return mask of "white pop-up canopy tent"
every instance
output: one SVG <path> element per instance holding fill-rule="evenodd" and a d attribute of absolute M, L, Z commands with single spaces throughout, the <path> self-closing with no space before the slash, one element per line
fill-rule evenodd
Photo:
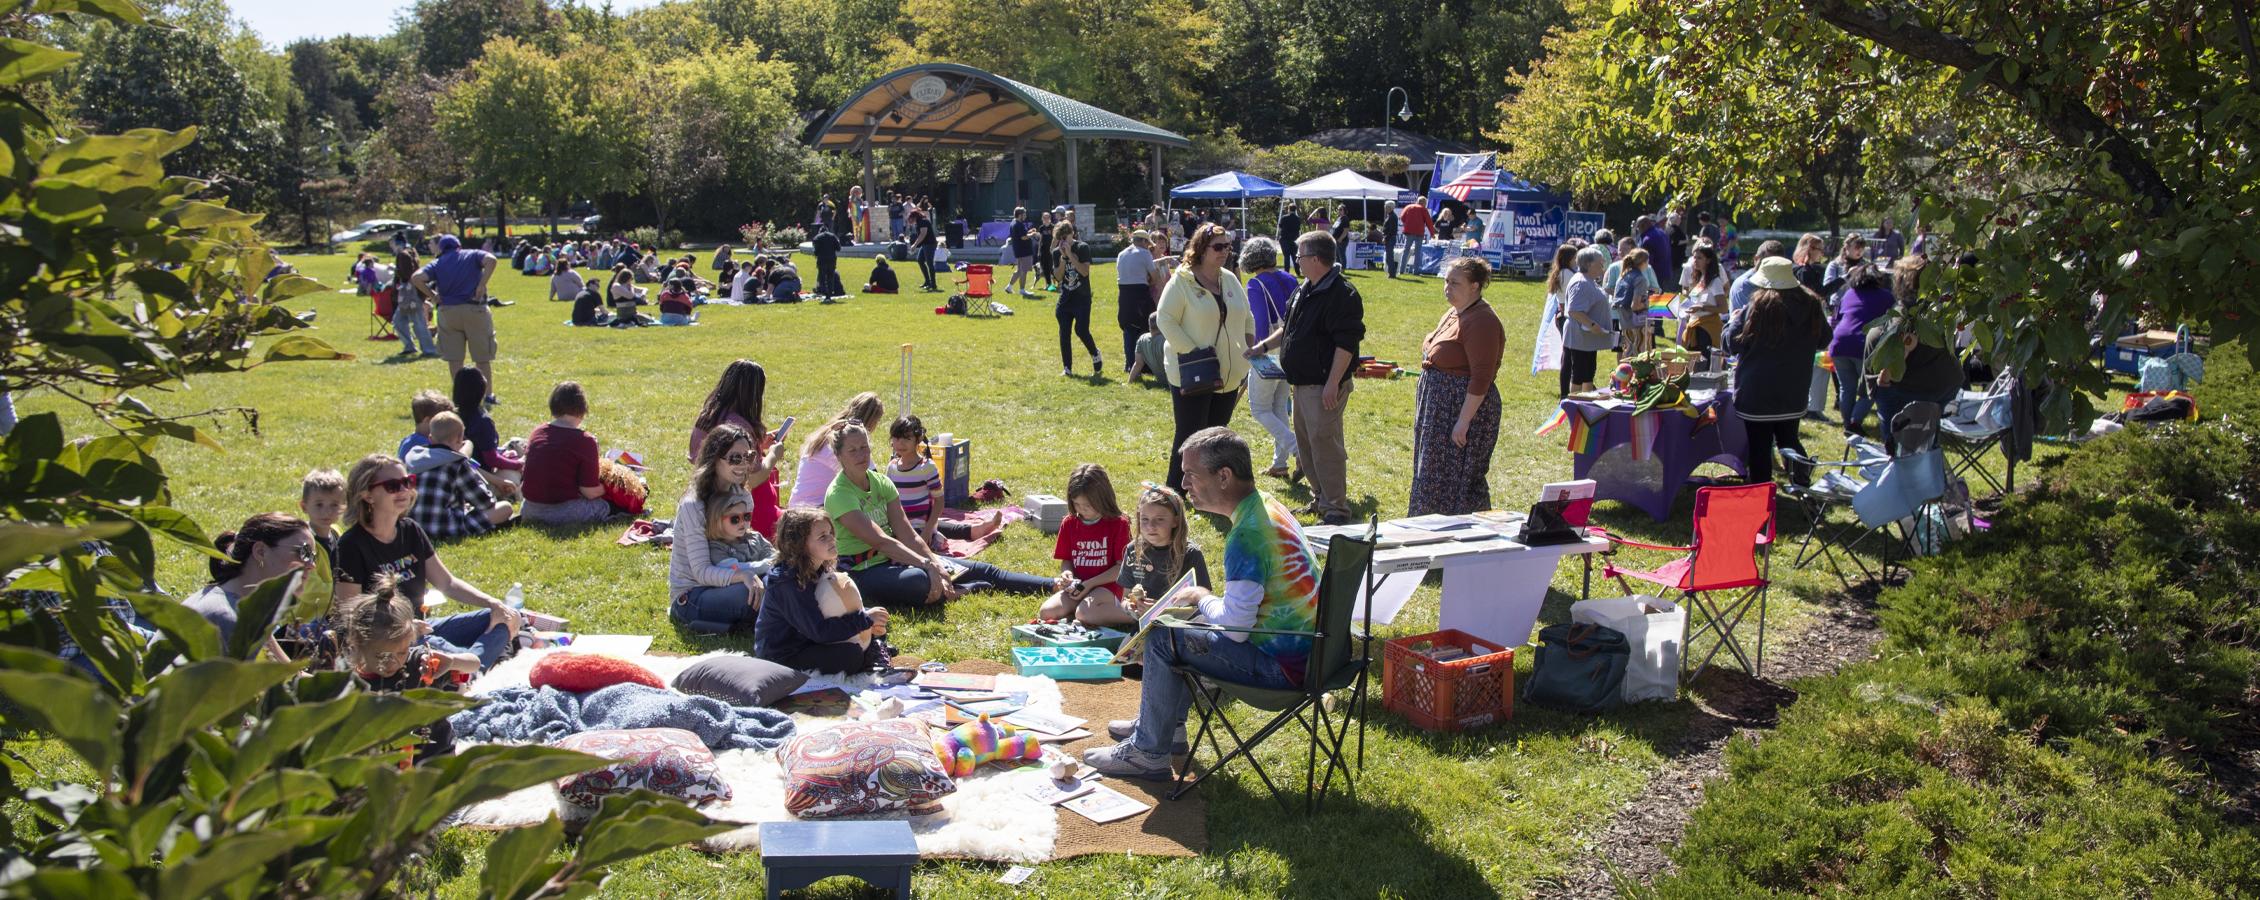
<path fill-rule="evenodd" d="M 1344 169 L 1285 188 L 1283 197 L 1290 199 L 1330 199 L 1383 201 L 1412 199 L 1410 192 L 1402 188 L 1366 177 L 1350 169 Z"/>

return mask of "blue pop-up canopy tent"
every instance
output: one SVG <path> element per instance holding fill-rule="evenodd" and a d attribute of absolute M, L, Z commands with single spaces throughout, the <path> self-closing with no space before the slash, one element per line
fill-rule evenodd
<path fill-rule="evenodd" d="M 1168 192 L 1172 199 L 1240 199 L 1281 196 L 1285 186 L 1279 183 L 1238 171 L 1228 171 L 1173 188 Z"/>

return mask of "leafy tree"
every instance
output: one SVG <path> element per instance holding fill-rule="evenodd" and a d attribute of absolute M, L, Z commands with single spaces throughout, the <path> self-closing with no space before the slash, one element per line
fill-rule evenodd
<path fill-rule="evenodd" d="M 276 195 L 274 163 L 282 145 L 277 119 L 265 113 L 270 99 L 251 87 L 219 46 L 202 28 L 167 28 L 154 22 L 93 29 L 89 40 L 103 49 L 84 57 L 76 72 L 77 118 L 95 132 L 121 132 L 139 128 L 182 129 L 195 126 L 199 138 L 176 154 L 171 164 L 180 173 L 206 181 L 240 202 L 256 206 L 272 202 Z"/>
<path fill-rule="evenodd" d="M 1953 245 L 1977 252 L 1981 262 L 1933 279 L 1941 294 L 1912 324 L 1938 340 L 1958 321 L 1970 322 L 1981 351 L 2005 364 L 2085 390 L 2055 392 L 2046 411 L 2059 422 L 2072 416 L 2075 397 L 2101 391 L 2106 380 L 2089 356 L 2091 334 L 2115 335 L 2119 323 L 2138 315 L 2194 325 L 2220 341 L 2248 337 L 2255 324 L 2239 277 L 2260 254 L 2260 235 L 2249 222 L 2260 199 L 2260 59 L 2252 47 L 2250 10 L 2225 4 L 2125 5 L 1990 0 L 1971 3 L 1810 1 L 1796 6 L 1724 0 L 1692 8 L 1650 0 L 1618 2 L 1604 74 L 1651 87 L 1656 102 L 1647 124 L 1670 136 L 1673 151 L 1627 165 L 1622 186 L 1654 192 L 1709 191 L 1756 208 L 1781 208 L 1790 195 L 1779 188 L 1828 146 L 1812 139 L 1848 127 L 1867 136 L 1860 163 L 1870 179 L 1905 194 Z M 1887 342 L 1882 365 L 1898 366 L 1896 341 Z"/>
<path fill-rule="evenodd" d="M 1485 134 L 1505 146 L 1499 162 L 1520 176 L 1569 192 L 1579 203 L 1594 204 L 1618 199 L 1635 176 L 1626 168 L 1668 152 L 1667 138 L 1649 126 L 1651 96 L 1644 82 L 1612 82 L 1602 76 L 1601 66 L 1608 52 L 1609 0 L 1573 0 L 1566 23 L 1545 35 L 1542 55 L 1525 70 L 1506 76 L 1507 98 L 1498 103 L 1499 122 Z"/>
<path fill-rule="evenodd" d="M 697 115 L 663 116 L 653 121 L 640 167 L 649 177 L 645 192 L 658 215 L 661 232 L 682 225 L 677 216 L 685 205 L 691 206 L 690 224 L 711 231 L 728 229 L 754 215 L 782 213 L 806 196 L 814 155 L 798 143 L 796 132 L 803 125 L 790 98 L 795 76 L 791 63 L 758 60 L 755 49 L 742 46 L 702 56 L 681 58 L 657 68 L 649 79 L 666 109 L 697 110 Z"/>
<path fill-rule="evenodd" d="M 394 200 L 427 201 L 450 195 L 465 178 L 462 159 L 441 135 L 439 104 L 450 92 L 455 82 L 413 72 L 388 85 L 377 98 L 385 120 L 382 128 L 356 150 L 356 199 L 370 208 Z"/>
<path fill-rule="evenodd" d="M 186 377 L 277 361 L 340 358 L 283 305 L 324 288 L 298 275 L 267 276 L 273 257 L 252 229 L 259 217 L 202 199 L 206 183 L 166 172 L 164 159 L 195 145 L 195 129 L 87 135 L 27 101 L 30 86 L 74 62 L 74 53 L 15 37 L 0 38 L 0 213 L 22 239 L 0 244 L 0 383 L 52 392 L 85 406 L 110 433 L 68 441 L 58 414 L 26 417 L 0 445 L 0 733 L 52 738 L 82 765 L 61 782 L 12 749 L 0 751 L 0 893 L 23 897 L 345 897 L 398 893 L 401 871 L 431 840 L 450 810 L 597 765 L 596 758 L 540 747 L 479 747 L 420 767 L 402 767 L 412 730 L 476 701 L 424 689 L 396 695 L 361 692 L 343 672 L 304 674 L 296 663 L 253 661 L 269 628 L 322 613 L 330 577 L 327 561 L 259 586 L 239 603 L 242 626 L 228 640 L 191 610 L 151 591 L 157 539 L 213 555 L 202 529 L 175 507 L 157 453 L 168 440 L 218 446 L 189 416 L 164 416 L 138 397 L 180 388 Z M 604 866 L 724 829 L 678 803 L 644 794 L 612 798 L 566 858 L 557 821 L 499 839 L 488 856 L 481 889 L 501 898 L 588 896 L 602 883 Z M 84 16 L 138 28 L 146 13 L 124 0 L 29 0 L 0 15 L 0 33 L 29 34 L 49 16 Z M 154 637 L 137 630 L 113 604 L 125 606 L 154 628 Z"/>
<path fill-rule="evenodd" d="M 1256 150 L 1247 161 L 1248 173 L 1291 185 L 1345 168 L 1369 171 L 1381 170 L 1386 161 L 1373 154 L 1332 148 L 1310 142 L 1297 142 L 1292 144 Z"/>
<path fill-rule="evenodd" d="M 413 12 L 414 60 L 418 69 L 429 76 L 444 77 L 463 69 L 478 59 L 492 40 L 510 38 L 554 52 L 560 48 L 563 36 L 560 28 L 564 20 L 542 0 L 419 0 Z"/>

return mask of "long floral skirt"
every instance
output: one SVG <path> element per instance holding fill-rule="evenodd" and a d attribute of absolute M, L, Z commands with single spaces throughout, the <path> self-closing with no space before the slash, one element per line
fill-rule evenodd
<path fill-rule="evenodd" d="M 1495 386 L 1486 392 L 1469 426 L 1467 446 L 1456 446 L 1451 437 L 1470 384 L 1470 378 L 1427 369 L 1419 379 L 1414 444 L 1414 462 L 1408 515 L 1473 513 L 1493 508 L 1488 486 L 1488 472 L 1500 428 L 1501 406 Z"/>

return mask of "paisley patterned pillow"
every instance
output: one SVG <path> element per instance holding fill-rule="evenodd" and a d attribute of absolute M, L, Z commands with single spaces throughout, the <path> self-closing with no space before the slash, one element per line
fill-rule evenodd
<path fill-rule="evenodd" d="M 730 801 L 733 791 L 722 779 L 713 755 L 694 733 L 682 729 L 656 728 L 650 729 L 590 731 L 564 738 L 550 745 L 613 760 L 609 765 L 558 780 L 556 784 L 568 817 L 584 818 L 593 814 L 607 796 L 642 788 L 677 798 L 695 806 L 711 801 Z"/>
<path fill-rule="evenodd" d="M 873 722 L 852 722 L 832 728 L 795 735 L 778 751 L 786 781 L 786 808 L 802 818 L 820 818 L 906 810 L 915 815 L 937 811 L 940 798 L 955 791 L 955 783 L 936 756 L 926 726 L 914 720 L 898 719 Z"/>

